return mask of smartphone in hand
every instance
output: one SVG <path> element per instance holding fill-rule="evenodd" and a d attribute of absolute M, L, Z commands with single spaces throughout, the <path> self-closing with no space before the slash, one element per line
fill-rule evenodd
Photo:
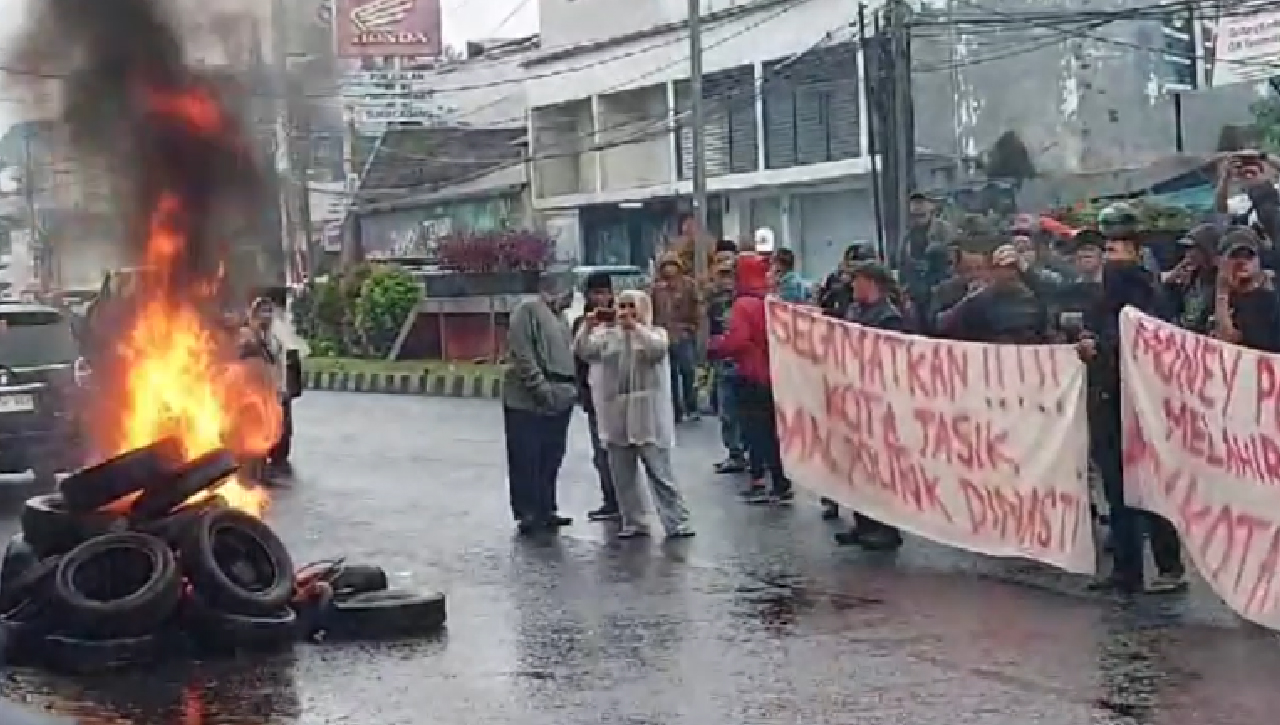
<path fill-rule="evenodd" d="M 1083 313 L 1079 311 L 1064 311 L 1059 314 L 1059 327 L 1065 332 L 1075 335 L 1083 331 L 1084 325 Z"/>
<path fill-rule="evenodd" d="M 612 307 L 601 307 L 594 310 L 595 319 L 598 323 L 607 324 L 614 322 L 616 318 L 616 310 Z"/>

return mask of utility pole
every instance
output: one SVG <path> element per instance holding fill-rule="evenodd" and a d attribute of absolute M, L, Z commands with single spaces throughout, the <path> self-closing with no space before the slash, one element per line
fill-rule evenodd
<path fill-rule="evenodd" d="M 305 267 L 303 271 L 308 279 L 315 278 L 320 252 L 313 227 L 310 200 L 309 175 L 311 168 L 311 148 L 312 138 L 309 118 L 305 110 L 298 112 L 295 105 L 295 111 L 289 114 L 295 125 L 290 131 L 290 165 L 296 175 L 297 204 L 303 251 L 305 255 Z M 302 105 L 301 94 L 290 94 L 290 104 Z"/>
<path fill-rule="evenodd" d="M 891 239 L 892 243 L 901 245 L 903 236 L 908 228 L 908 197 L 911 191 L 913 149 L 910 148 L 914 135 L 909 127 L 911 120 L 910 77 L 910 57 L 908 49 L 908 21 L 909 6 L 902 0 L 893 0 L 887 7 L 892 60 L 892 114 L 894 121 L 891 131 L 894 136 L 893 150 L 895 155 L 893 162 L 895 167 L 893 195 L 894 226 L 897 239 Z"/>
<path fill-rule="evenodd" d="M 883 260 L 890 260 L 886 244 L 883 204 L 881 188 L 881 165 L 877 160 L 879 149 L 878 137 L 879 129 L 878 109 L 874 105 L 874 82 L 871 67 L 878 52 L 878 43 L 874 52 L 869 47 L 865 3 L 859 3 L 857 17 L 859 42 L 857 51 L 861 56 L 861 76 L 859 80 L 863 88 L 863 102 L 870 106 L 866 111 L 868 147 L 864 150 L 870 163 L 870 174 L 873 208 L 876 226 L 876 236 L 875 240 L 877 255 Z"/>
<path fill-rule="evenodd" d="M 273 97 L 275 106 L 275 144 L 274 165 L 279 185 L 277 202 L 280 213 L 281 247 L 284 258 L 284 283 L 295 282 L 290 271 L 294 268 L 298 250 L 297 241 L 299 224 L 295 214 L 295 205 L 292 200 L 295 186 L 293 162 L 293 119 L 288 61 L 289 55 L 288 21 L 285 0 L 271 0 L 271 16 Z"/>
<path fill-rule="evenodd" d="M 361 180 L 355 169 L 354 146 L 357 131 L 354 112 L 343 91 L 340 78 L 337 96 L 341 105 L 342 121 L 342 167 L 346 210 L 340 223 L 341 250 L 340 255 L 340 266 L 345 267 L 364 261 L 363 243 L 360 235 L 358 193 Z M 342 21 L 338 13 L 334 12 L 330 15 L 331 43 L 335 58 L 339 56 L 338 23 Z"/>
<path fill-rule="evenodd" d="M 39 231 L 38 212 L 36 201 L 36 189 L 35 166 L 32 151 L 32 129 L 28 128 L 24 133 L 23 183 L 22 185 L 28 221 L 29 232 L 28 249 L 34 261 L 35 272 L 41 291 L 47 290 L 51 283 L 52 260 L 45 240 Z"/>
<path fill-rule="evenodd" d="M 706 165 L 703 120 L 703 82 L 702 33 L 700 13 L 700 0 L 688 0 L 690 87 L 691 95 L 689 123 L 691 127 L 692 179 L 693 211 L 699 228 L 695 240 L 694 271 L 696 280 L 705 280 L 708 276 L 707 262 L 710 251 L 708 247 L 710 237 L 707 230 L 707 210 Z"/>

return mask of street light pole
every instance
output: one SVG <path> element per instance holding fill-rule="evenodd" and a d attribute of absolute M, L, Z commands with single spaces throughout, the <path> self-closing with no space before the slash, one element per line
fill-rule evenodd
<path fill-rule="evenodd" d="M 689 122 L 691 127 L 692 181 L 693 211 L 698 228 L 694 243 L 694 267 L 695 279 L 704 280 L 708 277 L 707 261 L 710 251 L 708 247 L 706 169 L 705 146 L 703 131 L 703 80 L 702 31 L 700 13 L 700 0 L 688 0 L 690 86 L 691 96 Z"/>

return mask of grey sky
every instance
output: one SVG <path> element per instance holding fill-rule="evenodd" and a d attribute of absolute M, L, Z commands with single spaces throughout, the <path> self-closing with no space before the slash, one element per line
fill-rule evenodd
<path fill-rule="evenodd" d="M 458 45 L 469 39 L 493 37 L 516 37 L 537 32 L 537 0 L 441 0 L 445 40 L 448 44 Z M 0 0 L 0 17 L 6 20 L 0 27 L 0 49 L 6 46 L 13 35 L 20 27 L 25 9 L 32 0 Z M 16 111 L 12 93 L 0 87 L 0 133 L 13 122 Z M 4 79 L 0 73 L 0 83 Z"/>

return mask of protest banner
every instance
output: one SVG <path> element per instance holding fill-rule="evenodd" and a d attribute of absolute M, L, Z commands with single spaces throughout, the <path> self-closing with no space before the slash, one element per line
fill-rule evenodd
<path fill-rule="evenodd" d="M 1096 567 L 1088 493 L 1084 366 L 1070 346 L 985 345 L 932 339 L 874 329 L 826 317 L 818 310 L 770 298 L 767 305 L 773 383 L 784 465 L 795 482 L 850 508 L 934 541 L 988 555 L 1026 557 L 1078 573 L 1093 573 Z"/>
<path fill-rule="evenodd" d="M 1276 574 L 1280 559 L 1280 355 L 1258 352 L 1183 330 L 1130 308 L 1121 317 L 1122 354 L 1121 358 L 1123 449 L 1127 503 L 1166 517 L 1180 533 L 1187 554 L 1216 593 L 1241 616 L 1264 626 L 1280 630 Z"/>

